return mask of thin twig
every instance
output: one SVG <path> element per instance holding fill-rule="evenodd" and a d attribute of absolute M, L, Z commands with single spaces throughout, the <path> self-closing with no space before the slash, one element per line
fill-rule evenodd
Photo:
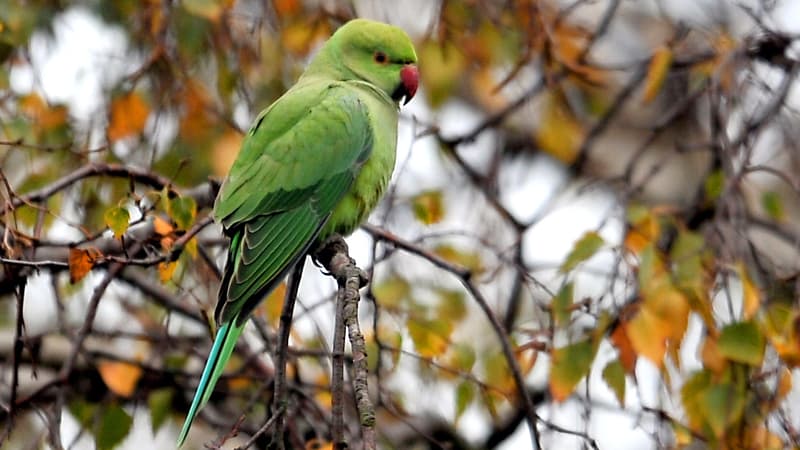
<path fill-rule="evenodd" d="M 24 300 L 26 283 L 26 279 L 22 278 L 19 283 L 16 290 L 16 304 L 17 308 L 15 334 L 14 338 L 12 372 L 11 389 L 7 424 L 9 428 L 9 432 L 13 429 L 16 410 L 16 405 L 17 392 L 19 381 L 19 370 L 23 347 L 23 333 L 25 332 L 24 317 Z"/>
<path fill-rule="evenodd" d="M 262 435 L 268 431 L 276 422 L 279 418 L 284 416 L 285 410 L 282 405 L 279 409 L 273 411 L 272 415 L 250 438 L 246 443 L 242 445 L 235 448 L 234 450 L 245 450 L 249 448 L 254 445 L 255 441 Z"/>
<path fill-rule="evenodd" d="M 343 298 L 342 300 L 344 287 L 339 286 L 336 298 L 335 309 L 335 320 L 333 342 L 333 349 L 331 381 L 332 409 L 332 438 L 335 449 L 342 449 L 347 448 L 344 431 L 344 363 L 343 359 L 345 343 L 344 305 Z"/>
<path fill-rule="evenodd" d="M 514 379 L 519 397 L 526 414 L 527 423 L 535 449 L 542 448 L 540 437 L 536 424 L 540 419 L 535 410 L 535 406 L 527 390 L 520 366 L 515 357 L 514 350 L 508 332 L 492 310 L 488 302 L 471 280 L 471 272 L 463 268 L 456 266 L 421 248 L 392 234 L 371 226 L 366 225 L 362 227 L 372 234 L 374 238 L 383 240 L 396 247 L 425 258 L 437 266 L 457 276 L 463 287 L 468 291 L 484 313 L 500 343 L 502 351 Z"/>
<path fill-rule="evenodd" d="M 294 307 L 305 261 L 305 257 L 300 259 L 294 267 L 288 282 L 284 303 L 280 317 L 279 335 L 276 352 L 275 386 L 273 404 L 273 410 L 277 417 L 276 424 L 273 435 L 278 450 L 284 450 L 284 433 L 286 424 L 284 411 L 286 411 L 288 403 L 288 394 L 286 380 L 286 366 L 288 362 L 288 344 Z"/>
<path fill-rule="evenodd" d="M 84 342 L 92 329 L 101 298 L 110 284 L 125 267 L 125 263 L 113 263 L 102 280 L 95 288 L 91 297 L 84 322 L 74 340 L 73 347 L 69 356 L 62 367 L 58 377 L 63 382 L 68 380 Z M 132 246 L 131 250 L 133 253 L 138 252 L 141 247 L 142 243 L 137 243 Z"/>

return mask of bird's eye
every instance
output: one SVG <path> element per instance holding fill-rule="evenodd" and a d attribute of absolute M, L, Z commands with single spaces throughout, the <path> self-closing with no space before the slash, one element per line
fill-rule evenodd
<path fill-rule="evenodd" d="M 374 61 L 380 64 L 384 64 L 388 63 L 388 59 L 387 55 L 383 52 L 378 51 L 374 53 Z"/>

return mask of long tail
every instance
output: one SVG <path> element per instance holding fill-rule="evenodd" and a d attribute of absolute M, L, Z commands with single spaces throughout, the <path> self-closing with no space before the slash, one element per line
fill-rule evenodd
<path fill-rule="evenodd" d="M 233 319 L 219 328 L 213 345 L 194 396 L 191 406 L 184 423 L 176 445 L 179 449 L 184 442 L 194 419 L 199 411 L 207 402 L 211 395 L 218 380 L 222 373 L 246 322 L 245 320 L 240 326 L 236 325 L 237 320 Z"/>

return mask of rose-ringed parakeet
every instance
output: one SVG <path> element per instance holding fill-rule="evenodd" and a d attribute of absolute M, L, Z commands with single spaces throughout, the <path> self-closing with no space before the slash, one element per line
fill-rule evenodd
<path fill-rule="evenodd" d="M 387 185 L 394 167 L 399 103 L 414 96 L 418 85 L 417 57 L 409 37 L 399 27 L 357 18 L 345 24 L 322 46 L 296 84 L 255 119 L 215 202 L 213 214 L 231 240 L 215 314 L 219 328 L 178 441 L 181 446 L 199 409 L 207 402 L 230 356 L 250 314 L 260 301 L 280 283 L 289 271 L 317 243 L 336 233 L 346 235 L 354 231 L 376 205 Z"/>

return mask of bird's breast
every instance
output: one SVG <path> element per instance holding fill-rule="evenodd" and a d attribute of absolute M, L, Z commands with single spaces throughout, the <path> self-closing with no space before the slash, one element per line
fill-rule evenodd
<path fill-rule="evenodd" d="M 388 105 L 379 99 L 367 98 L 370 114 L 370 119 L 373 136 L 373 147 L 369 158 L 365 161 L 352 186 L 334 210 L 328 222 L 321 232 L 318 239 L 323 240 L 332 234 L 349 235 L 363 222 L 377 205 L 382 197 L 390 180 L 394 168 L 397 136 L 397 111 L 395 105 Z"/>

